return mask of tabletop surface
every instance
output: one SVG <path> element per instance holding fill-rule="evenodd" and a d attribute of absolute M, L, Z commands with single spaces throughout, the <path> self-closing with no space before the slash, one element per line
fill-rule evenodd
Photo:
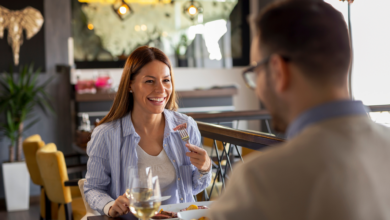
<path fill-rule="evenodd" d="M 87 220 L 137 220 L 139 219 L 135 217 L 135 216 L 130 213 L 119 217 L 113 218 L 109 217 L 105 215 L 99 216 L 91 216 L 87 217 Z"/>

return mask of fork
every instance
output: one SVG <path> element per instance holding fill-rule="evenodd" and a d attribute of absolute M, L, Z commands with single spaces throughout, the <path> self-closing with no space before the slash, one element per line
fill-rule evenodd
<path fill-rule="evenodd" d="M 186 128 L 183 124 L 183 127 L 182 125 L 178 131 L 181 137 L 181 139 L 187 143 L 189 143 L 189 136 L 186 130 Z"/>

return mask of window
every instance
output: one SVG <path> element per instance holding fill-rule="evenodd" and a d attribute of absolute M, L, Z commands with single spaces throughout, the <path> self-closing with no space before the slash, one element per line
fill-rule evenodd
<path fill-rule="evenodd" d="M 354 58 L 353 62 L 352 77 L 352 89 L 353 95 L 356 100 L 362 100 L 365 105 L 390 105 L 390 68 L 389 64 L 390 54 L 390 26 L 388 21 L 390 21 L 390 14 L 388 11 L 390 4 L 390 0 L 362 1 L 356 0 L 351 6 L 351 23 L 352 31 L 353 53 Z M 376 112 L 370 113 L 372 120 L 386 125 L 390 125 L 390 116 L 389 112 Z M 342 13 L 347 20 L 348 14 L 348 3 L 336 0 L 325 0 L 331 5 Z"/>

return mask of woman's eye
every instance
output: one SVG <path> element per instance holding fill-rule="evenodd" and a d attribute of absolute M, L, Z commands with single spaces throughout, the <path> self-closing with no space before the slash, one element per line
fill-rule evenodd
<path fill-rule="evenodd" d="M 171 82 L 169 81 L 171 80 L 168 79 L 164 80 L 164 82 Z"/>
<path fill-rule="evenodd" d="M 153 80 L 148 80 L 144 83 L 153 83 Z"/>

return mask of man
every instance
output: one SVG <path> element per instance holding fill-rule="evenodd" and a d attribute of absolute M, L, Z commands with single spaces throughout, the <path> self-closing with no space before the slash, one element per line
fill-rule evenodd
<path fill-rule="evenodd" d="M 390 219 L 390 129 L 372 122 L 367 115 L 366 109 L 362 102 L 349 100 L 347 81 L 351 57 L 351 52 L 347 28 L 342 15 L 329 5 L 321 1 L 295 1 L 274 2 L 262 12 L 256 22 L 258 34 L 252 43 L 251 60 L 257 63 L 247 70 L 244 75 L 248 84 L 256 88 L 256 93 L 272 116 L 274 130 L 287 133 L 287 141 L 280 145 L 271 147 L 261 154 L 253 156 L 234 169 L 226 189 L 218 200 L 212 205 L 208 216 L 213 220 L 265 219 L 270 220 L 301 220 L 306 219 L 349 220 Z"/>

